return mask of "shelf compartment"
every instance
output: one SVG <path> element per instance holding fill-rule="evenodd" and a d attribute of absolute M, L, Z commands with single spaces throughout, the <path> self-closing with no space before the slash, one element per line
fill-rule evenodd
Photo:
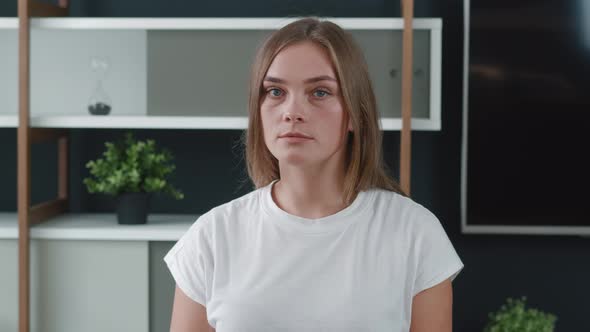
<path fill-rule="evenodd" d="M 295 19 L 256 18 L 38 18 L 32 21 L 31 90 L 31 123 L 32 127 L 65 128 L 143 128 L 192 129 L 246 129 L 249 70 L 256 47 L 271 31 Z M 365 53 L 374 87 L 384 130 L 401 130 L 401 57 L 403 20 L 395 18 L 330 18 L 349 30 Z M 441 19 L 415 19 L 412 130 L 441 130 Z M 8 73 L 0 78 L 0 91 L 6 94 L 6 98 L 0 98 L 0 127 L 16 127 L 17 121 L 9 117 L 17 115 L 17 84 L 16 19 L 0 19 L 0 43 L 13 46 L 0 51 L 0 72 Z M 111 66 L 103 85 L 112 102 L 112 112 L 106 116 L 91 116 L 86 108 L 96 82 L 89 65 L 91 56 L 109 56 Z"/>

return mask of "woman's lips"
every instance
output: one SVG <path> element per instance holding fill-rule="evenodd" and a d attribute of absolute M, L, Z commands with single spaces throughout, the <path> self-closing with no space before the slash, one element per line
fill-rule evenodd
<path fill-rule="evenodd" d="M 302 132 L 294 130 L 290 130 L 292 131 L 286 131 L 279 135 L 278 138 L 284 141 L 289 142 L 295 143 L 298 142 L 305 142 L 313 139 L 312 137 Z"/>
<path fill-rule="evenodd" d="M 312 138 L 300 136 L 282 136 L 278 138 L 284 141 L 295 143 L 300 142 L 304 142 L 312 140 Z"/>

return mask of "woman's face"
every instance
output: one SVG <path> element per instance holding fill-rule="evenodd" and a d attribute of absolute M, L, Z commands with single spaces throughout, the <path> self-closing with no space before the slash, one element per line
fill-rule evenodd
<path fill-rule="evenodd" d="M 343 106 L 339 85 L 327 51 L 317 44 L 310 42 L 292 44 L 279 52 L 271 64 L 263 81 L 263 92 L 260 110 L 265 143 L 270 151 L 281 163 L 303 166 L 325 165 L 328 161 L 339 162 L 345 153 L 346 127 L 350 128 Z M 343 127 L 344 120 L 348 124 Z"/>

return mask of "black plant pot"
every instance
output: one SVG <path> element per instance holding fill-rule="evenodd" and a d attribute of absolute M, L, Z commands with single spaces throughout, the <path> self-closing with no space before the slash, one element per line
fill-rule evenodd
<path fill-rule="evenodd" d="M 123 193 L 118 196 L 117 215 L 119 225 L 120 224 L 145 224 L 147 220 L 147 214 L 149 205 L 150 193 L 139 192 L 137 193 Z"/>

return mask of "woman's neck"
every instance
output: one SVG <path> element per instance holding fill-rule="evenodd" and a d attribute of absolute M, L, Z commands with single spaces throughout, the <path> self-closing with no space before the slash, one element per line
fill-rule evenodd
<path fill-rule="evenodd" d="M 272 196 L 276 204 L 283 210 L 293 215 L 310 219 L 317 219 L 331 215 L 345 208 L 346 206 L 343 195 L 344 169 L 330 172 L 315 171 L 298 168 L 282 169 L 281 170 L 281 179 L 273 185 Z"/>

